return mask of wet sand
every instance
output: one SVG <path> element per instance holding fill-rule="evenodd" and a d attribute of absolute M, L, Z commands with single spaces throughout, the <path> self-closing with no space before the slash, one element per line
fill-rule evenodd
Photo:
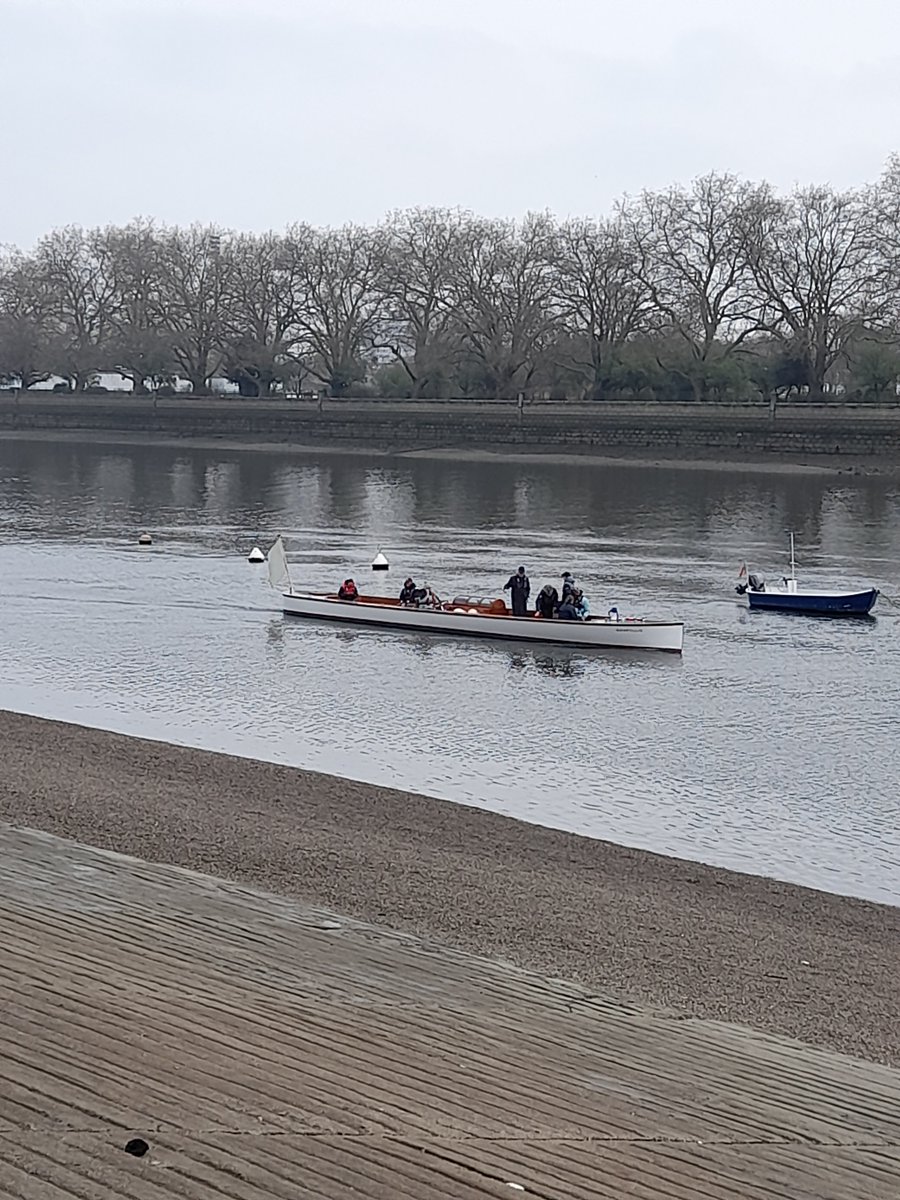
<path fill-rule="evenodd" d="M 177 437 L 140 431 L 134 433 L 87 430 L 50 430 L 0 430 L 0 440 L 39 442 L 48 441 L 117 446 L 150 445 L 169 448 L 314 456 L 359 456 L 391 460 L 422 459 L 429 461 L 493 462 L 560 465 L 590 469 L 627 467 L 756 474 L 825 476 L 900 477 L 900 464 L 887 457 L 870 458 L 841 455 L 777 454 L 724 459 L 713 449 L 707 457 L 688 456 L 676 449 L 624 449 L 617 453 L 598 453 L 588 446 L 580 452 L 522 450 L 510 445 L 480 447 L 437 446 L 387 449 L 367 444 L 340 443 L 324 444 L 282 441 L 238 440 L 226 437 Z"/>
<path fill-rule="evenodd" d="M 433 941 L 585 984 L 608 1000 L 649 1005 L 672 1014 L 736 1022 L 877 1061 L 900 1065 L 900 910 L 595 841 L 455 804 L 290 768 L 1 712 L 0 819 L 158 862 L 182 866 L 264 888 Z"/>

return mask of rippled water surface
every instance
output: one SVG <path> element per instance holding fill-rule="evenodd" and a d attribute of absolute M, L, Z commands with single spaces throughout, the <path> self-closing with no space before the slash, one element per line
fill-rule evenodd
<path fill-rule="evenodd" d="M 890 479 L 637 468 L 430 461 L 43 442 L 0 442 L 0 706 L 285 762 L 429 793 L 600 837 L 900 904 L 898 704 L 900 700 L 900 611 L 883 602 L 871 623 L 749 613 L 733 595 L 734 576 L 742 559 L 775 577 L 785 569 L 786 530 L 795 530 L 804 582 L 878 584 L 889 597 L 900 597 L 900 493 Z M 622 612 L 686 619 L 685 657 L 570 651 L 316 626 L 286 619 L 246 552 L 283 532 L 299 583 L 331 588 L 348 574 L 392 590 L 408 571 L 446 593 L 497 593 L 512 569 L 524 562 L 535 586 L 572 568 L 599 612 L 615 602 Z M 379 545 L 393 563 L 387 580 L 367 570 Z M 150 551 L 134 545 L 144 528 L 155 535 Z"/>

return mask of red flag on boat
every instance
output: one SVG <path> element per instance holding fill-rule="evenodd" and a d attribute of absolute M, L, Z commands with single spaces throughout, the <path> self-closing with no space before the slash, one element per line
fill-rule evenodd
<path fill-rule="evenodd" d="M 738 578 L 743 578 L 747 573 L 747 567 L 745 562 L 741 567 Z"/>

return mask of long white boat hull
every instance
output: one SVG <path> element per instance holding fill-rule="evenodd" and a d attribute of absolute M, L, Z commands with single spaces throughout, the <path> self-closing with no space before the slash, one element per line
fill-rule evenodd
<path fill-rule="evenodd" d="M 405 607 L 390 603 L 369 601 L 344 602 L 330 596 L 287 592 L 283 594 L 283 610 L 285 614 L 319 620 L 331 620 L 353 625 L 431 632 L 463 637 L 485 637 L 583 647 L 683 652 L 683 622 L 664 621 L 588 619 L 584 621 L 551 620 L 480 612 L 474 613 L 422 607 Z"/>

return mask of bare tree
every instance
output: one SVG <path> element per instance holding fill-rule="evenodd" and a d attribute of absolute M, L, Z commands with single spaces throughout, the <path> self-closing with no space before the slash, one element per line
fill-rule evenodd
<path fill-rule="evenodd" d="M 894 154 L 889 158 L 881 177 L 861 198 L 861 203 L 867 207 L 870 218 L 874 219 L 877 263 L 880 270 L 880 281 L 876 286 L 877 302 L 874 315 L 882 321 L 881 335 L 900 340 L 900 154 Z"/>
<path fill-rule="evenodd" d="M 568 362 L 584 377 L 588 394 L 593 397 L 601 396 L 618 351 L 637 332 L 645 328 L 652 308 L 651 291 L 637 269 L 637 252 L 622 219 L 600 221 L 585 218 L 566 221 L 559 229 L 557 268 L 561 315 L 570 334 Z"/>
<path fill-rule="evenodd" d="M 878 246 L 883 263 L 889 266 L 894 280 L 900 279 L 900 152 L 890 155 L 880 178 L 860 199 L 868 206 L 877 220 Z"/>
<path fill-rule="evenodd" d="M 106 367 L 110 336 L 114 318 L 116 296 L 109 269 L 107 248 L 102 234 L 98 230 L 86 231 L 75 225 L 50 233 L 39 242 L 35 256 L 37 277 L 47 296 L 48 312 L 54 322 L 58 356 L 55 370 L 70 380 L 76 390 L 83 390 L 97 373 Z"/>
<path fill-rule="evenodd" d="M 301 287 L 298 272 L 299 261 L 281 236 L 271 233 L 259 237 L 246 235 L 235 238 L 231 248 L 233 268 L 230 278 L 227 312 L 226 370 L 244 395 L 267 396 L 276 382 L 285 380 L 295 368 L 292 361 L 298 338 L 296 300 Z"/>
<path fill-rule="evenodd" d="M 623 201 L 613 218 L 555 221 L 546 213 L 515 222 L 481 219 L 460 211 L 417 209 L 393 214 L 377 228 L 293 226 L 283 235 L 235 236 L 212 227 L 159 228 L 146 219 L 102 230 L 60 229 L 41 240 L 33 256 L 0 251 L 0 378 L 29 386 L 58 372 L 82 389 L 99 370 L 114 369 L 131 379 L 136 392 L 179 374 L 202 394 L 217 373 L 228 373 L 246 395 L 265 395 L 291 374 L 310 374 L 340 396 L 365 379 L 386 349 L 395 360 L 379 373 L 379 384 L 399 394 L 430 395 L 451 387 L 471 395 L 512 396 L 523 390 L 597 396 L 619 387 L 653 395 L 734 395 L 751 386 L 769 394 L 804 388 L 815 394 L 844 378 L 869 396 L 889 391 L 900 333 L 900 156 L 893 157 L 876 185 L 859 194 L 807 187 L 785 198 L 727 175 L 707 175 L 691 184 Z"/>
<path fill-rule="evenodd" d="M 216 227 L 194 225 L 187 229 L 164 230 L 160 239 L 160 285 L 156 315 L 159 322 L 171 335 L 172 353 L 180 374 L 189 381 L 194 394 L 208 393 L 213 376 L 222 369 L 225 357 L 227 303 L 234 271 L 229 236 Z"/>
<path fill-rule="evenodd" d="M 109 227 L 96 236 L 103 247 L 103 257 L 112 287 L 113 302 L 108 354 L 109 365 L 131 382 L 135 394 L 145 394 L 148 378 L 158 385 L 171 379 L 177 370 L 172 348 L 173 334 L 160 320 L 162 300 L 162 236 L 151 220 L 137 220 L 124 227 Z"/>
<path fill-rule="evenodd" d="M 790 352 L 805 364 L 808 388 L 812 395 L 822 395 L 830 369 L 867 321 L 881 322 L 888 299 L 884 287 L 884 274 L 878 251 L 878 221 L 863 197 L 855 192 L 839 193 L 822 186 L 798 190 L 786 200 L 777 198 L 769 192 L 760 192 L 747 225 L 747 239 L 752 270 L 767 303 L 766 328 L 781 338 Z"/>
<path fill-rule="evenodd" d="M 383 277 L 379 284 L 385 303 L 380 330 L 381 343 L 389 348 L 408 375 L 413 396 L 419 397 L 446 383 L 457 353 L 459 332 L 454 301 L 453 277 L 459 275 L 460 257 L 467 229 L 472 221 L 471 214 L 451 210 L 417 209 L 390 214 L 385 222 L 387 241 Z"/>
<path fill-rule="evenodd" d="M 26 389 L 49 378 L 53 368 L 53 332 L 48 311 L 49 307 L 46 290 L 41 284 L 36 263 L 11 247 L 0 254 L 0 379 Z"/>
<path fill-rule="evenodd" d="M 559 312 L 555 286 L 556 230 L 550 216 L 530 214 L 518 227 L 514 222 L 474 220 L 467 225 L 461 254 L 456 265 L 454 284 L 456 313 L 463 343 L 482 372 L 486 389 L 496 397 L 508 397 L 527 387 L 546 348 L 558 326 Z"/>
<path fill-rule="evenodd" d="M 383 277 L 386 254 L 385 230 L 348 225 L 338 229 L 319 231 L 303 225 L 290 228 L 285 240 L 285 253 L 295 291 L 295 309 L 299 353 L 305 356 L 310 374 L 325 383 L 333 396 L 345 395 L 365 374 L 364 356 L 379 342 L 379 330 L 384 311 L 380 284 Z"/>
<path fill-rule="evenodd" d="M 705 393 L 706 366 L 713 359 L 730 356 L 742 347 L 747 338 L 762 328 L 761 301 L 746 253 L 744 209 L 755 200 L 755 189 L 731 176 L 710 174 L 695 181 L 689 190 L 674 187 L 662 192 L 645 192 L 637 202 L 625 202 L 619 209 L 629 228 L 637 250 L 638 274 L 648 290 L 660 319 L 660 330 L 681 340 L 689 353 L 684 368 L 699 400 Z M 662 365 L 674 369 L 680 354 Z"/>

